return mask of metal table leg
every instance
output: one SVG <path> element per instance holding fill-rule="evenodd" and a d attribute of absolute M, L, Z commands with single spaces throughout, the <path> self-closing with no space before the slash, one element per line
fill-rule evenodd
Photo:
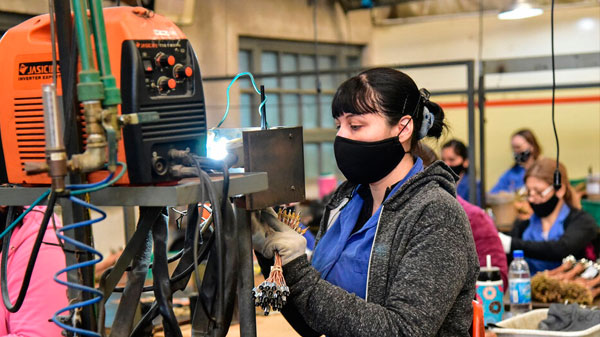
<path fill-rule="evenodd" d="M 251 292 L 254 286 L 253 259 L 252 254 L 251 231 L 250 217 L 248 211 L 240 207 L 236 207 L 238 231 L 239 253 L 238 303 L 240 327 L 240 336 L 245 337 L 256 337 L 256 315 L 254 303 L 251 297 Z"/>

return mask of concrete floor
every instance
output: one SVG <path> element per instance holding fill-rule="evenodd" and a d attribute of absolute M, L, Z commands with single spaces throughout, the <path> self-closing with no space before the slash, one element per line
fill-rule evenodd
<path fill-rule="evenodd" d="M 287 322 L 281 314 L 277 313 L 273 314 L 273 313 L 268 316 L 258 315 L 256 316 L 257 330 L 257 337 L 268 337 L 272 336 L 285 337 L 299 336 Z M 227 337 L 240 337 L 239 325 L 236 324 L 231 326 L 227 335 Z"/>
<path fill-rule="evenodd" d="M 299 336 L 287 322 L 281 314 L 276 313 L 268 316 L 258 315 L 256 316 L 257 330 L 257 337 L 269 337 L 273 336 L 284 337 L 292 337 Z M 240 337 L 239 324 L 235 324 L 230 326 L 230 328 L 227 337 Z M 191 336 L 191 325 L 185 325 L 181 327 L 183 336 L 186 337 Z M 164 332 L 159 332 L 154 334 L 154 337 L 164 337 Z"/>

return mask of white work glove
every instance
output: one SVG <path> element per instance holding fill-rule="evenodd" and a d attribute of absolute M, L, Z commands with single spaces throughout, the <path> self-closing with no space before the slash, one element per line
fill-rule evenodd
<path fill-rule="evenodd" d="M 286 265 L 289 262 L 304 254 L 306 250 L 306 239 L 288 226 L 279 221 L 275 212 L 271 208 L 260 212 L 257 217 L 252 218 L 253 242 L 254 249 L 261 253 L 265 258 L 273 258 L 273 251 L 278 251 L 282 261 L 282 265 Z"/>
<path fill-rule="evenodd" d="M 263 211 L 264 212 L 270 213 L 277 218 L 277 215 L 272 208 L 268 208 L 263 210 L 257 211 L 251 213 L 251 223 L 252 239 L 253 249 L 258 252 L 262 254 L 263 249 L 266 239 L 267 233 L 273 232 L 273 228 L 272 230 L 267 223 L 261 220 Z"/>
<path fill-rule="evenodd" d="M 512 237 L 500 232 L 499 231 L 499 236 L 505 253 L 507 254 L 510 253 L 511 249 L 511 247 Z"/>

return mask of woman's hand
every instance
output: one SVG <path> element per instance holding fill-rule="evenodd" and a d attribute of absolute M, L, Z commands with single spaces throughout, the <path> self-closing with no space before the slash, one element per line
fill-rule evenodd
<path fill-rule="evenodd" d="M 251 218 L 252 224 L 252 237 L 254 249 L 262 254 L 264 257 L 269 258 L 273 257 L 273 252 L 278 251 L 282 259 L 283 265 L 306 253 L 306 239 L 288 226 L 279 221 L 276 214 L 271 207 L 258 213 L 253 213 Z"/>
<path fill-rule="evenodd" d="M 262 254 L 263 249 L 265 244 L 266 238 L 267 233 L 274 231 L 266 223 L 261 220 L 262 216 L 261 217 L 262 212 L 266 212 L 269 210 L 259 210 L 251 213 L 250 218 L 251 216 L 252 245 L 254 250 Z M 268 257 L 272 257 L 272 253 L 271 255 Z M 269 209 L 272 210 L 272 208 Z"/>

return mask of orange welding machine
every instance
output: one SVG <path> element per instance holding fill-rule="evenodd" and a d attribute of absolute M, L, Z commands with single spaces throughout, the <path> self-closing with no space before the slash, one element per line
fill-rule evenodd
<path fill-rule="evenodd" d="M 113 7 L 104 9 L 104 13 L 110 60 L 117 83 L 121 91 L 122 101 L 119 114 L 152 112 L 158 114 L 158 120 L 141 124 L 125 126 L 118 147 L 118 160 L 128 164 L 128 173 L 117 184 L 150 184 L 179 180 L 169 169 L 171 164 L 168 153 L 172 149 L 189 151 L 203 157 L 206 153 L 206 112 L 199 66 L 194 52 L 188 40 L 176 25 L 164 17 L 138 7 Z M 0 177 L 7 183 L 34 185 L 49 185 L 51 181 L 47 174 L 25 175 L 24 162 L 45 162 L 44 124 L 41 91 L 42 84 L 52 83 L 52 72 L 50 27 L 49 14 L 32 18 L 8 30 L 0 41 L 0 63 L 5 71 L 0 72 L 0 108 L 0 127 L 2 142 L 3 162 L 0 162 Z M 87 180 L 96 181 L 107 175 L 100 172 L 90 174 Z M 58 94 L 62 93 L 58 81 Z"/>

